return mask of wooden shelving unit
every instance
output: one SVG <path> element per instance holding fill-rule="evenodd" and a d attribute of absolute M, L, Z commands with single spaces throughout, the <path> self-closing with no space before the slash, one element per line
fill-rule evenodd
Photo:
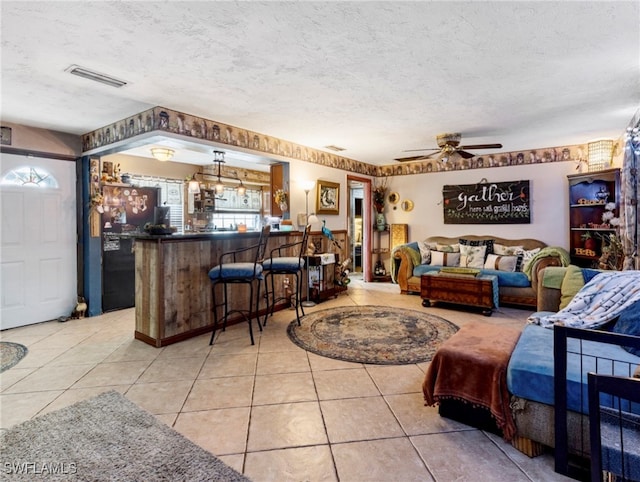
<path fill-rule="evenodd" d="M 616 232 L 615 227 L 603 220 L 603 214 L 608 211 L 615 217 L 619 217 L 620 179 L 619 169 L 609 169 L 602 171 L 571 175 L 568 176 L 569 188 L 569 240 L 571 259 L 572 264 L 583 267 L 597 267 L 598 261 L 602 253 L 603 237 Z M 612 203 L 616 206 L 612 211 L 605 208 Z"/>

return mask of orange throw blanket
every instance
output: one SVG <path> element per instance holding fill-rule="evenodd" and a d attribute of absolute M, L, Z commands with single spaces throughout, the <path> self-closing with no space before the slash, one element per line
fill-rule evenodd
<path fill-rule="evenodd" d="M 521 333 L 518 329 L 485 323 L 474 322 L 464 326 L 438 349 L 428 368 L 423 385 L 424 398 L 427 405 L 434 405 L 443 399 L 455 399 L 488 409 L 502 431 L 505 440 L 509 441 L 516 435 L 516 427 L 509 407 L 510 395 L 507 389 L 506 377 L 508 362 Z"/>

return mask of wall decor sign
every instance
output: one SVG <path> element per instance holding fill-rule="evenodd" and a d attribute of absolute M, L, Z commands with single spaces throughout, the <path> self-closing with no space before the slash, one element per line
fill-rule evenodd
<path fill-rule="evenodd" d="M 488 182 L 466 185 L 444 185 L 443 190 L 444 224 L 530 224 L 530 193 L 528 180 L 492 183 Z"/>

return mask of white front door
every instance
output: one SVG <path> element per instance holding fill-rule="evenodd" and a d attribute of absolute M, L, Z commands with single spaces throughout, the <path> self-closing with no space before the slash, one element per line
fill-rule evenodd
<path fill-rule="evenodd" d="M 0 154 L 0 208 L 1 212 L 0 229 L 0 329 L 12 328 L 54 319 L 70 315 L 77 302 L 77 288 L 75 162 L 6 154 Z M 7 183 L 12 179 L 18 182 Z"/>

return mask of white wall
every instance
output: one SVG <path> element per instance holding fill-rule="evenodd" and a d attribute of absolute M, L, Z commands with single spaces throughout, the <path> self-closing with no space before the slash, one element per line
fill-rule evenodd
<path fill-rule="evenodd" d="M 561 246 L 568 249 L 568 188 L 567 175 L 577 173 L 574 161 L 553 163 L 445 172 L 393 177 L 389 178 L 389 191 L 396 191 L 400 194 L 401 202 L 395 205 L 397 209 L 387 203 L 385 211 L 389 223 L 409 223 L 409 240 L 413 241 L 436 235 L 455 237 L 467 234 L 490 235 L 507 238 L 531 238 L 540 240 L 552 246 Z M 442 189 L 444 185 L 471 184 L 479 183 L 484 177 L 489 182 L 524 180 L 530 180 L 531 210 L 531 224 L 494 224 L 490 225 L 474 224 L 443 224 Z M 401 211 L 400 203 L 406 199 L 413 200 L 415 207 L 411 212 Z"/>
<path fill-rule="evenodd" d="M 339 204 L 339 215 L 329 215 L 323 214 L 318 216 L 321 221 L 326 219 L 326 226 L 332 230 L 343 230 L 347 228 L 347 211 L 348 207 L 347 184 L 347 172 L 342 170 L 297 160 L 290 160 L 290 210 L 291 218 L 296 221 L 298 213 L 305 213 L 305 193 L 302 187 L 302 182 L 309 180 L 316 182 L 316 185 L 309 194 L 309 213 L 316 212 L 316 196 L 317 180 L 321 180 L 333 182 L 340 184 Z M 314 226 L 314 230 L 319 229 L 319 226 Z"/>

